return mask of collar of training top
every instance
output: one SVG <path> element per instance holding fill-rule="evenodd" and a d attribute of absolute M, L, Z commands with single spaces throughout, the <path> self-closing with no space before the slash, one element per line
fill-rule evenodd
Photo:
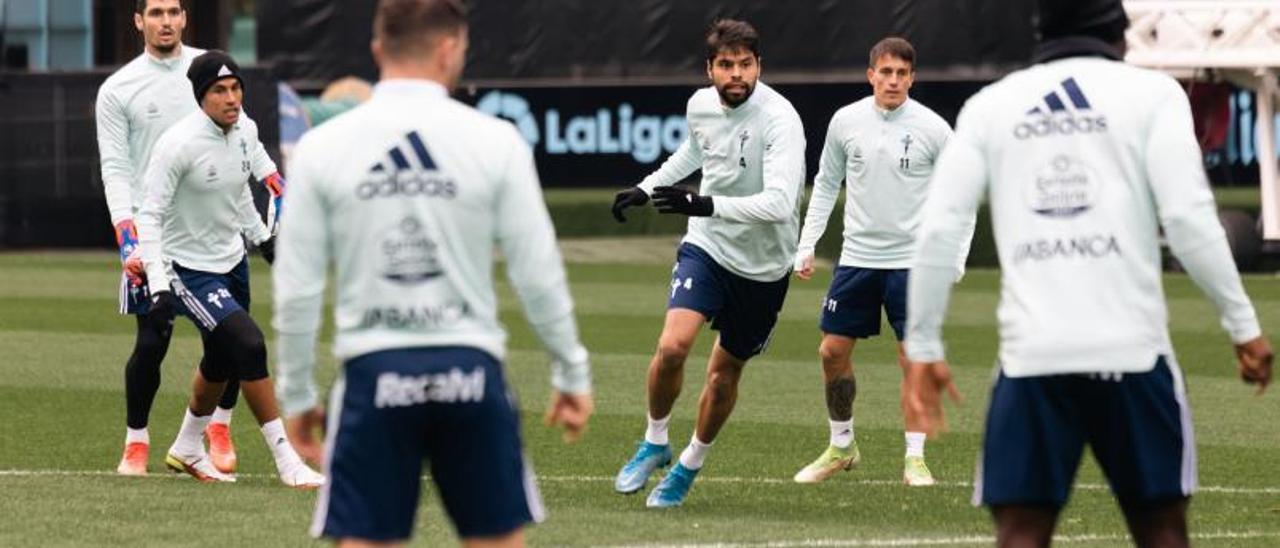
<path fill-rule="evenodd" d="M 872 105 L 873 109 L 883 120 L 892 121 L 901 117 L 906 111 L 912 100 L 908 97 L 897 107 L 891 110 L 882 108 L 873 100 Z"/>
<path fill-rule="evenodd" d="M 443 85 L 432 80 L 422 79 L 396 79 L 382 80 L 375 85 L 373 92 L 374 96 L 383 95 L 398 95 L 424 93 L 439 97 L 448 96 L 448 92 Z"/>
<path fill-rule="evenodd" d="M 1087 36 L 1067 36 L 1046 41 L 1037 45 L 1033 53 L 1032 62 L 1038 64 L 1069 57 L 1085 57 L 1089 56 L 1102 57 L 1121 62 L 1122 57 L 1115 47 L 1098 38 Z"/>
<path fill-rule="evenodd" d="M 174 54 L 164 58 L 156 57 L 144 49 L 144 54 L 147 59 L 151 63 L 165 68 L 171 70 L 178 67 L 186 53 L 183 46 L 180 42 L 176 47 Z"/>

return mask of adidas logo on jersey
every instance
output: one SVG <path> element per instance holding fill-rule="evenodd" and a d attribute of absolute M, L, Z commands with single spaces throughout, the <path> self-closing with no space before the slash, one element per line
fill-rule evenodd
<path fill-rule="evenodd" d="M 1105 116 L 1094 114 L 1090 102 L 1073 77 L 1069 77 L 1060 83 L 1060 89 L 1056 89 L 1044 95 L 1039 104 L 1028 110 L 1026 114 L 1030 119 L 1015 126 L 1013 133 L 1016 138 L 1021 139 L 1106 132 L 1108 128 Z M 1070 107 L 1063 99 L 1064 95 L 1070 103 Z"/>
<path fill-rule="evenodd" d="M 451 199 L 457 196 L 457 186 L 453 180 L 441 174 L 435 162 L 417 131 L 412 131 L 405 135 L 404 140 L 388 150 L 387 158 L 374 164 L 369 171 L 371 177 L 356 187 L 356 196 L 362 200 L 399 196 L 412 197 L 422 196 Z M 406 143 L 413 155 L 412 160 L 404 152 Z"/>

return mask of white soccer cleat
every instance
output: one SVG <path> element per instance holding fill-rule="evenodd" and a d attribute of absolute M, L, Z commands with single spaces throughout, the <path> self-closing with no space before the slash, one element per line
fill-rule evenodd
<path fill-rule="evenodd" d="M 278 470 L 281 481 L 287 486 L 305 490 L 317 489 L 326 483 L 326 478 L 321 474 L 312 469 L 301 460 L 297 460 L 289 464 L 284 465 Z"/>
<path fill-rule="evenodd" d="M 199 454 L 187 456 L 179 455 L 170 450 L 165 459 L 166 466 L 177 473 L 185 473 L 204 483 L 223 482 L 235 482 L 236 478 L 232 475 L 228 475 L 221 472 L 216 468 L 202 447 Z"/>

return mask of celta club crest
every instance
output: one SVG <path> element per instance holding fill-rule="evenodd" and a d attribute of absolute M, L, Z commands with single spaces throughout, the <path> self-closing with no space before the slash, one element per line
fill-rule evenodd
<path fill-rule="evenodd" d="M 247 155 L 247 144 L 246 142 L 242 137 L 239 142 L 239 145 L 242 151 L 242 155 Z"/>

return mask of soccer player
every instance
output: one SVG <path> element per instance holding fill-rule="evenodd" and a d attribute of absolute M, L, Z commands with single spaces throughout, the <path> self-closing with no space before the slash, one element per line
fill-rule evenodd
<path fill-rule="evenodd" d="M 766 348 L 785 297 L 798 233 L 800 201 L 804 180 L 804 136 L 800 118 L 788 100 L 758 80 L 761 70 L 758 32 L 748 23 L 721 19 L 712 25 L 706 37 L 706 72 L 713 85 L 696 91 L 687 104 L 690 136 L 660 168 L 636 186 L 617 193 L 612 213 L 624 222 L 623 209 L 652 201 L 660 213 L 690 215 L 687 233 L 677 252 L 664 326 L 647 374 L 648 426 L 636 452 L 616 475 L 615 490 L 630 494 L 644 488 L 651 473 L 673 460 L 668 438 L 669 415 L 682 387 L 684 363 L 702 326 L 709 321 L 719 333 L 709 360 L 694 435 L 677 463 L 648 496 L 648 507 L 671 507 L 683 503 L 713 441 L 733 410 L 739 380 L 746 362 Z M 672 185 L 701 168 L 701 193 Z"/>
<path fill-rule="evenodd" d="M 941 413 L 939 389 L 952 386 L 939 335 L 964 229 L 984 195 L 989 198 L 1002 271 L 998 363 L 975 484 L 974 503 L 991 507 L 1000 546 L 1047 546 L 1086 445 L 1090 446 L 1120 505 L 1136 546 L 1187 546 L 1186 508 L 1197 483 L 1194 441 L 1184 379 L 1171 346 L 1161 282 L 1160 227 L 1173 253 L 1215 306 L 1235 348 L 1241 378 L 1264 388 L 1270 380 L 1273 355 L 1235 268 L 1202 166 L 1187 95 L 1172 77 L 1121 63 L 1127 19 L 1120 0 L 1040 0 L 1039 35 L 1033 67 L 1011 74 L 972 97 L 960 113 L 955 136 L 939 161 L 910 280 L 907 347 L 909 403 L 927 418 Z"/>
<path fill-rule="evenodd" d="M 209 462 L 201 436 L 229 379 L 237 378 L 274 458 L 280 478 L 286 485 L 302 488 L 317 488 L 325 479 L 305 465 L 287 440 L 268 374 L 264 336 L 247 312 L 250 305 L 249 267 L 240 230 L 247 224 L 253 227 L 248 235 L 270 263 L 272 256 L 271 233 L 258 217 L 247 182 L 248 177 L 264 178 L 277 171 L 259 141 L 256 123 L 241 114 L 243 92 L 239 66 L 223 52 L 209 51 L 194 59 L 186 74 L 200 108 L 177 121 L 158 140 L 144 178 L 146 197 L 138 215 L 141 253 L 151 291 L 151 310 L 146 319 L 157 329 L 171 329 L 175 311 L 186 313 L 201 331 L 204 353 L 193 383 L 192 395 L 180 431 L 166 458 L 167 466 L 205 481 L 234 481 L 234 476 L 219 471 Z"/>
<path fill-rule="evenodd" d="M 150 441 L 148 427 L 150 409 L 161 381 L 160 366 L 169 346 L 171 331 L 165 324 L 147 321 L 150 293 L 140 256 L 137 252 L 138 233 L 133 220 L 143 199 L 142 178 L 158 137 L 174 123 L 199 107 L 191 101 L 191 86 L 185 74 L 193 59 L 205 51 L 180 43 L 187 17 L 180 0 L 136 0 L 134 23 L 143 36 L 145 52 L 107 78 L 99 90 L 96 103 L 96 124 L 104 191 L 119 247 L 123 270 L 119 289 L 120 313 L 135 315 L 137 328 L 134 348 L 125 368 L 127 427 L 125 450 L 116 472 L 123 475 L 146 475 Z M 221 398 L 206 432 L 214 465 L 228 474 L 236 469 L 236 457 L 228 426 L 239 395 L 238 382 L 231 380 Z"/>
<path fill-rule="evenodd" d="M 464 69 L 468 40 L 467 12 L 461 0 L 382 0 L 374 17 L 372 52 L 382 74 L 370 101 L 307 133 L 293 151 L 274 287 L 281 376 L 278 388 L 290 428 L 302 446 L 312 445 L 310 434 L 322 421 L 314 382 L 315 346 L 328 268 L 335 266 L 335 353 L 344 365 L 331 394 L 324 463 L 331 481 L 320 493 L 311 534 L 336 539 L 340 545 L 399 544 L 410 539 L 418 506 L 423 460 L 428 458 L 434 484 L 464 546 L 522 546 L 524 525 L 545 517 L 534 477 L 521 448 L 518 412 L 504 375 L 505 333 L 499 321 L 493 278 L 495 248 L 505 257 L 507 275 L 537 336 L 550 355 L 552 395 L 547 422 L 562 425 L 570 442 L 582 433 L 594 408 L 587 351 L 580 343 L 565 273 L 529 147 L 511 125 L 449 98 Z"/>
<path fill-rule="evenodd" d="M 907 40 L 891 36 L 878 42 L 870 51 L 867 75 L 874 95 L 840 108 L 830 122 L 795 261 L 795 276 L 806 281 L 814 274 L 814 249 L 826 226 L 844 180 L 847 186 L 842 254 L 821 310 L 820 328 L 823 334 L 819 348 L 830 429 L 829 447 L 815 460 L 793 476 L 798 483 L 819 483 L 838 471 L 850 469 L 861 461 L 853 427 L 853 402 L 858 391 L 851 358 L 856 341 L 880 334 L 882 306 L 898 341 L 904 339 L 908 271 L 935 162 L 953 133 L 945 121 L 927 107 L 909 98 L 915 74 L 915 50 Z M 935 482 L 924 460 L 925 433 L 904 407 L 906 451 L 902 478 L 910 486 L 931 485 Z M 905 368 L 906 360 L 898 343 L 898 363 Z"/>

